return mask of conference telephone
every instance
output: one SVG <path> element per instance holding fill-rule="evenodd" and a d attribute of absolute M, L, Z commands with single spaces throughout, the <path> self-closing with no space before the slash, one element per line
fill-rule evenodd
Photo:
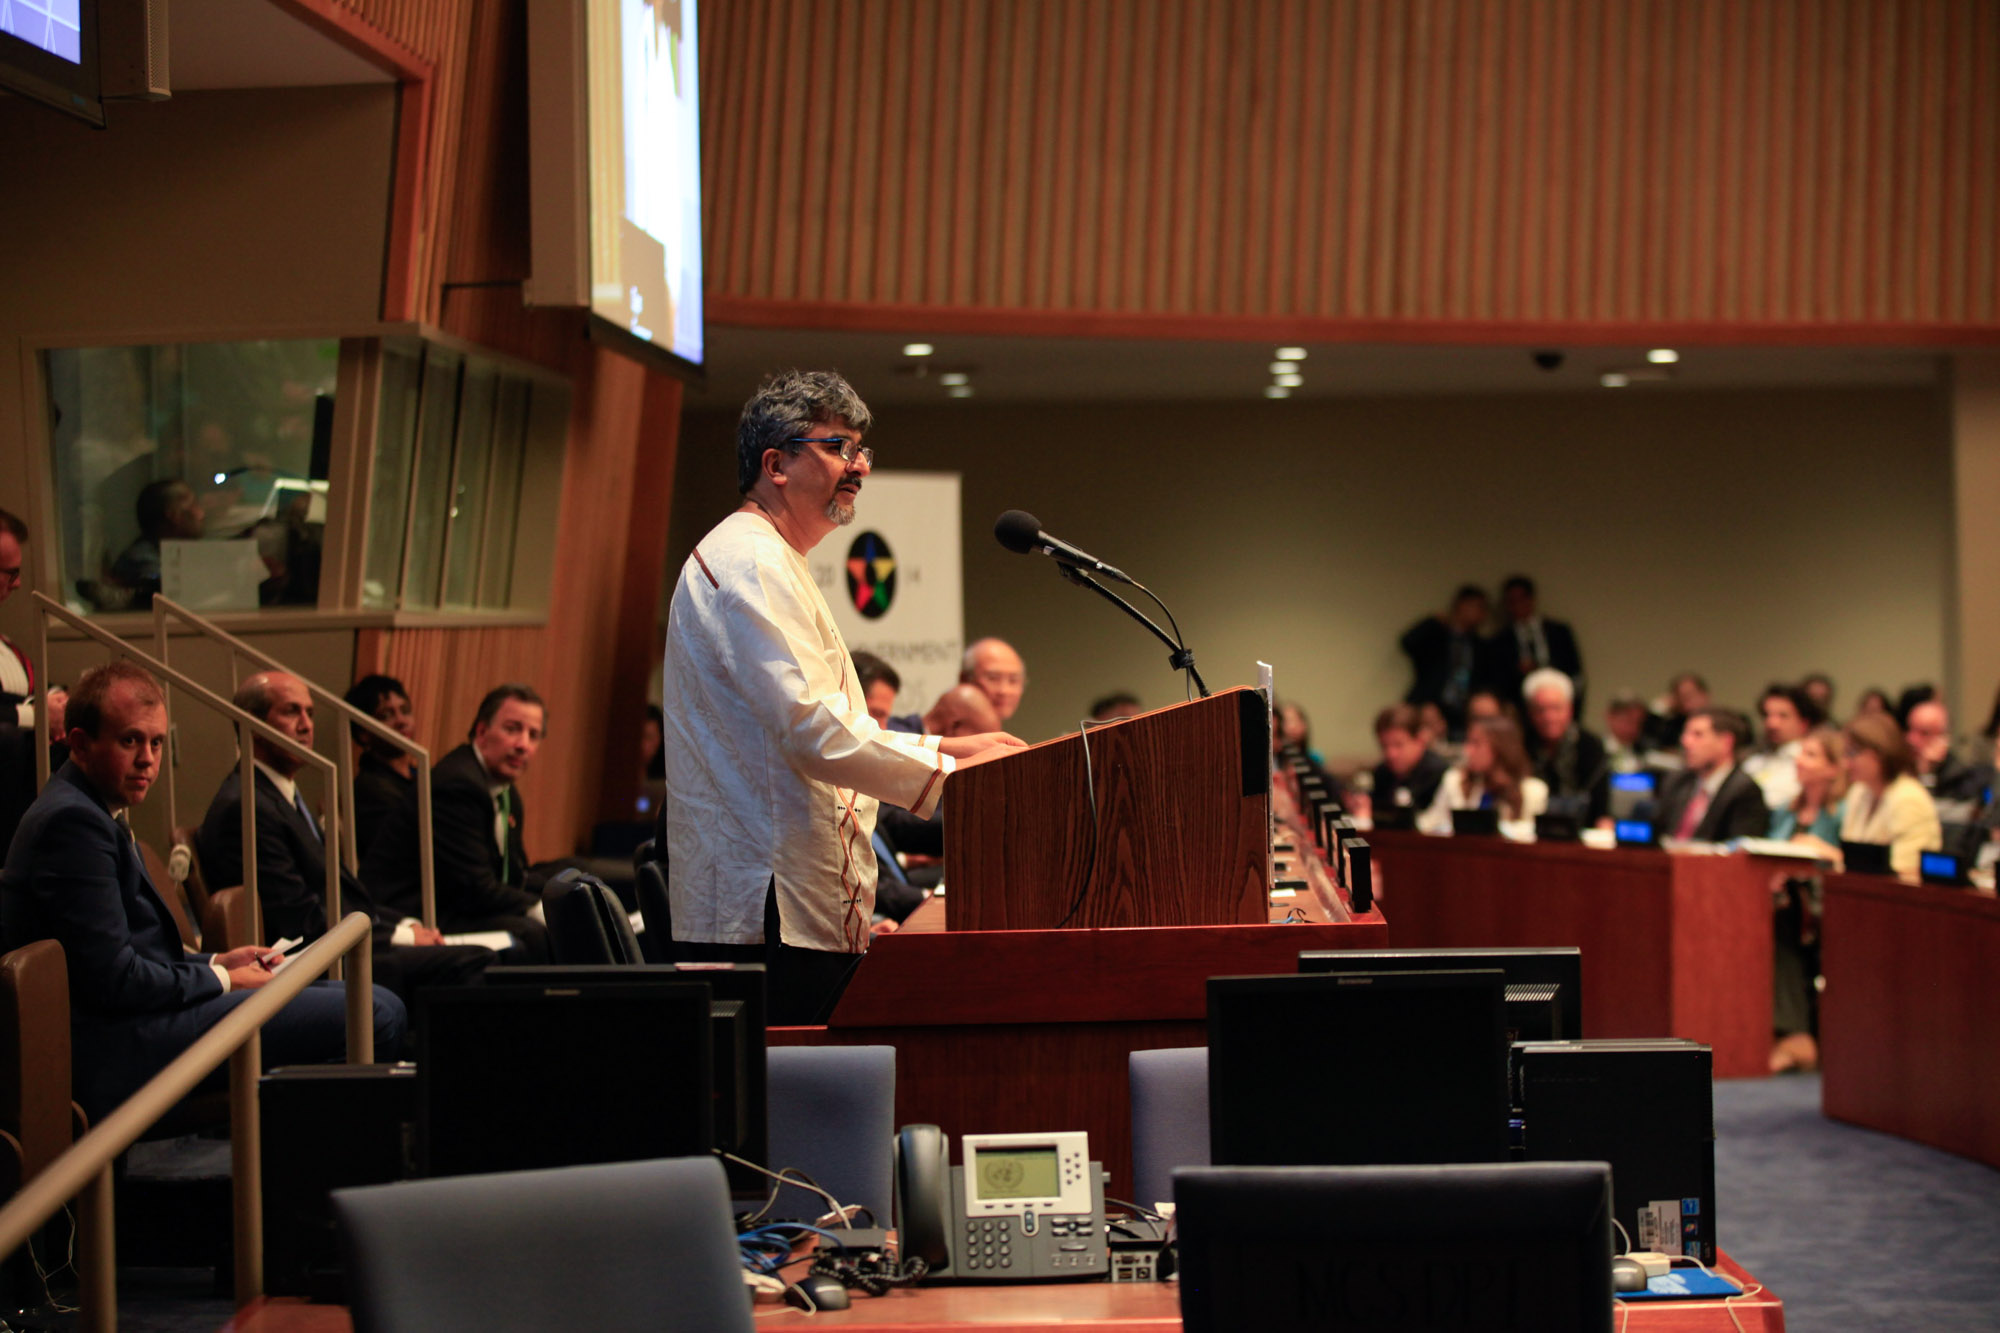
<path fill-rule="evenodd" d="M 920 1257 L 927 1266 L 927 1281 L 990 1282 L 1103 1279 L 1109 1271 L 1101 1163 L 1090 1161 L 1086 1132 L 961 1135 L 963 1165 L 950 1165 L 948 1137 L 934 1124 L 905 1126 L 896 1143 L 896 1214 L 902 1258 Z"/>

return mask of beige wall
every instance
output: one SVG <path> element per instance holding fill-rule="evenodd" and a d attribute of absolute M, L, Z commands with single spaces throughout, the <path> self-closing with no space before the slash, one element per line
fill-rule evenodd
<path fill-rule="evenodd" d="M 1849 702 L 1862 687 L 1943 679 L 1952 546 L 1951 431 L 1942 390 L 1618 393 L 1539 397 L 1443 397 L 1242 405 L 887 408 L 871 438 L 885 463 L 963 472 L 967 634 L 1000 633 L 1023 650 L 1031 680 L 1016 728 L 1034 739 L 1072 728 L 1095 695 L 1128 687 L 1153 706 L 1180 697 L 1161 648 L 1108 604 L 1062 583 L 1045 560 L 1007 554 L 989 536 L 992 519 L 1009 506 L 1034 512 L 1049 530 L 1141 577 L 1175 609 L 1211 688 L 1254 682 L 1256 658 L 1276 663 L 1280 693 L 1305 705 L 1329 756 L 1370 750 L 1369 717 L 1408 684 L 1397 637 L 1465 579 L 1492 585 L 1515 570 L 1538 577 L 1545 610 L 1576 625 L 1596 704 L 1621 686 L 1656 693 L 1675 669 L 1701 669 L 1723 700 L 1748 706 L 1768 679 L 1827 669 Z M 734 500 L 730 417 L 692 416 L 682 454 L 669 568 Z"/>
<path fill-rule="evenodd" d="M 1953 720 L 1961 733 L 1982 727 L 1996 707 L 1995 686 L 2000 680 L 2000 521 L 1996 521 L 1996 501 L 2000 501 L 2000 354 L 1989 352 L 1957 356 L 1952 379 L 1954 484 L 1956 497 L 1956 607 L 1950 665 L 1961 701 Z"/>

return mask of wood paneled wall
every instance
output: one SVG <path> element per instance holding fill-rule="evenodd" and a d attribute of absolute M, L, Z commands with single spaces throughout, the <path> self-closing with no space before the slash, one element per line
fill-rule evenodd
<path fill-rule="evenodd" d="M 347 9 L 431 63 L 429 144 L 422 165 L 422 227 L 413 247 L 418 316 L 462 338 L 562 371 L 574 385 L 547 623 L 536 627 L 403 628 L 360 635 L 356 670 L 397 674 L 413 690 L 424 740 L 438 754 L 463 741 L 480 697 L 495 684 L 514 679 L 532 684 L 549 705 L 547 738 L 523 786 L 530 815 L 525 833 L 531 857 L 566 856 L 607 813 L 628 809 L 637 771 L 637 725 L 659 644 L 654 641 L 681 396 L 678 380 L 589 343 L 582 313 L 525 309 L 519 286 L 528 273 L 525 5 L 531 0 L 339 0 Z"/>
<path fill-rule="evenodd" d="M 703 8 L 705 218 L 713 318 L 723 322 L 1065 332 L 1215 333 L 1287 323 L 1320 337 L 1520 336 L 1674 326 L 1720 338 L 1923 338 L 2000 327 L 2000 6 L 1989 0 L 802 0 L 716 0 Z"/>

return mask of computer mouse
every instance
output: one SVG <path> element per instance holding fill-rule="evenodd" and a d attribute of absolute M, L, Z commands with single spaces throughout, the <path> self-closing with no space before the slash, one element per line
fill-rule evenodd
<path fill-rule="evenodd" d="M 785 1289 L 784 1298 L 788 1303 L 800 1309 L 825 1311 L 847 1309 L 850 1303 L 847 1290 L 836 1278 L 820 1274 L 808 1274 L 797 1283 Z"/>
<path fill-rule="evenodd" d="M 1612 1279 L 1614 1292 L 1633 1292 L 1647 1290 L 1648 1276 L 1643 1266 L 1635 1260 L 1621 1256 L 1612 1260 Z"/>

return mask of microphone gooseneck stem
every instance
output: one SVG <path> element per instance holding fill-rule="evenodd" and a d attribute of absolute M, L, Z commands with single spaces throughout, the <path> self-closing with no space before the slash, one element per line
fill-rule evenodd
<path fill-rule="evenodd" d="M 1070 564 L 1058 561 L 1056 566 L 1064 578 L 1080 586 L 1088 588 L 1118 606 L 1170 648 L 1169 664 L 1173 669 L 1186 671 L 1193 681 L 1202 697 L 1208 697 L 1210 693 L 1195 666 L 1192 652 L 1170 635 L 1144 613 L 1118 594 L 1087 576 L 1085 572 Z"/>

